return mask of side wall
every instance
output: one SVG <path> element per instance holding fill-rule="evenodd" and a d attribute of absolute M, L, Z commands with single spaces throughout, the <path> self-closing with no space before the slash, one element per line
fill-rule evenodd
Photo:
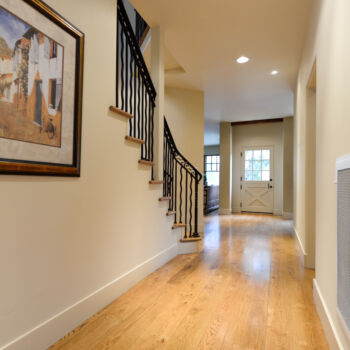
<path fill-rule="evenodd" d="M 283 123 L 283 216 L 288 219 L 293 218 L 293 165 L 294 161 L 293 154 L 293 131 L 294 117 L 285 117 Z"/>
<path fill-rule="evenodd" d="M 107 111 L 115 102 L 116 0 L 46 0 L 46 2 L 86 34 L 86 44 L 84 74 L 82 150 L 82 178 L 0 176 L 0 216 L 1 220 L 0 241 L 0 274 L 1 278 L 0 299 L 0 349 L 45 349 L 73 328 L 116 298 L 138 281 L 176 255 L 178 247 L 178 238 L 171 228 L 172 218 L 166 216 L 167 205 L 158 201 L 162 193 L 161 187 L 152 187 L 147 183 L 150 179 L 150 168 L 137 164 L 140 156 L 139 146 L 129 144 L 123 139 L 127 133 L 127 121 Z M 202 172 L 203 165 L 203 94 L 196 92 L 173 92 L 175 97 L 184 96 L 184 106 L 168 116 L 171 128 L 182 149 Z"/>
<path fill-rule="evenodd" d="M 350 11 L 350 2 L 339 0 L 319 0 L 314 2 L 313 12 L 301 62 L 295 94 L 296 116 L 295 125 L 296 149 L 296 185 L 295 190 L 296 226 L 304 248 L 306 239 L 304 207 L 305 199 L 303 194 L 305 187 L 305 151 L 307 110 L 307 85 L 315 58 L 317 63 L 316 118 L 316 261 L 315 299 L 330 345 L 331 349 L 349 349 L 350 345 L 337 314 L 336 241 L 336 202 L 335 167 L 337 157 L 350 153 L 350 140 L 349 136 L 350 122 L 350 104 L 348 83 L 350 79 L 350 47 L 349 43 L 350 31 L 349 15 Z"/>
<path fill-rule="evenodd" d="M 221 122 L 220 125 L 220 175 L 219 210 L 219 214 L 223 215 L 227 215 L 231 214 L 232 208 L 231 202 L 232 186 L 232 136 L 231 123 L 227 122 Z"/>
<path fill-rule="evenodd" d="M 203 174 L 204 166 L 204 96 L 203 92 L 191 90 L 168 87 L 165 90 L 165 115 L 171 131 L 178 148 L 181 153 Z M 204 228 L 203 221 L 203 187 L 204 183 L 202 178 L 199 188 L 199 232 L 203 232 Z"/>
<path fill-rule="evenodd" d="M 274 214 L 278 215 L 282 215 L 283 199 L 283 123 L 278 123 L 255 124 L 232 126 L 232 155 L 233 159 L 232 170 L 232 212 L 240 212 L 241 191 L 240 188 L 241 166 L 241 158 L 240 154 L 243 147 L 259 146 L 273 146 L 274 150 Z"/>

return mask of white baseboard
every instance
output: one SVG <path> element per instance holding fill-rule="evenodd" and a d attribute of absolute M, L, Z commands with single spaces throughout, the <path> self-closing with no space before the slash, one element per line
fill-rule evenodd
<path fill-rule="evenodd" d="M 232 209 L 232 213 L 241 213 L 241 207 L 233 207 Z"/>
<path fill-rule="evenodd" d="M 291 212 L 283 212 L 283 218 L 288 219 L 293 219 L 293 213 Z"/>
<path fill-rule="evenodd" d="M 178 245 L 174 244 L 167 248 L 110 282 L 44 322 L 6 345 L 2 346 L 0 350 L 42 350 L 46 349 L 73 329 L 124 293 L 138 282 L 176 256 L 178 251 Z"/>
<path fill-rule="evenodd" d="M 330 350 L 345 350 L 350 348 L 342 345 L 334 323 L 319 287 L 315 278 L 313 281 L 313 293 L 315 305 L 321 321 L 329 346 Z"/>
<path fill-rule="evenodd" d="M 282 211 L 279 209 L 274 209 L 273 211 L 273 215 L 277 216 L 281 216 L 282 215 Z"/>
<path fill-rule="evenodd" d="M 218 210 L 219 215 L 230 215 L 231 213 L 231 209 L 223 209 L 219 208 L 219 212 Z"/>

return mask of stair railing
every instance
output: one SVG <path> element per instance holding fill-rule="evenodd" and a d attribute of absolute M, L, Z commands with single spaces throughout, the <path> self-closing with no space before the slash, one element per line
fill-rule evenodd
<path fill-rule="evenodd" d="M 134 116 L 129 121 L 129 136 L 138 139 L 145 141 L 141 146 L 141 159 L 152 162 L 154 157 L 153 151 L 154 145 L 154 116 L 155 100 L 157 94 L 153 84 L 131 24 L 122 1 L 118 0 L 117 5 L 118 10 L 117 23 L 117 54 L 116 77 L 116 107 Z"/>
<path fill-rule="evenodd" d="M 202 174 L 179 152 L 173 138 L 166 119 L 164 117 L 164 144 L 163 177 L 163 193 L 164 197 L 172 197 L 169 201 L 169 212 L 175 212 L 174 217 L 175 224 L 186 224 L 184 238 L 199 237 L 198 228 L 198 185 L 202 178 Z"/>

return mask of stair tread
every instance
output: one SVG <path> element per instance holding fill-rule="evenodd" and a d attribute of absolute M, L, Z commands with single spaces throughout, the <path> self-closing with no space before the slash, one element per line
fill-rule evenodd
<path fill-rule="evenodd" d="M 141 139 L 136 138 L 129 136 L 125 136 L 125 140 L 139 144 L 145 144 L 145 141 Z"/>
<path fill-rule="evenodd" d="M 171 197 L 161 197 L 160 196 L 159 201 L 166 201 L 171 200 Z"/>
<path fill-rule="evenodd" d="M 200 236 L 198 237 L 189 237 L 180 239 L 180 242 L 193 242 L 202 240 L 202 237 Z"/>
<path fill-rule="evenodd" d="M 173 224 L 173 228 L 172 226 L 173 229 L 178 228 L 186 227 L 188 225 L 181 223 L 177 223 Z"/>
<path fill-rule="evenodd" d="M 152 166 L 156 165 L 154 163 L 154 162 L 146 160 L 141 159 L 138 161 L 140 165 L 141 164 Z"/>
<path fill-rule="evenodd" d="M 129 113 L 124 111 L 114 106 L 110 106 L 109 109 L 109 110 L 113 112 L 129 119 L 132 119 L 133 117 L 134 116 Z"/>
<path fill-rule="evenodd" d="M 162 184 L 165 182 L 162 180 L 152 180 L 148 182 L 150 183 L 148 184 L 155 184 L 153 185 L 158 184 Z"/>

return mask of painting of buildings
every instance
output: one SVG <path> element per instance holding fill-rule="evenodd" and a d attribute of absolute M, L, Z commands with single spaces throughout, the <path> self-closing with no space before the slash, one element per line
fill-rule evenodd
<path fill-rule="evenodd" d="M 63 62 L 64 48 L 55 41 L 4 9 L 0 6 L 0 137 L 14 140 L 34 143 L 57 147 L 61 147 L 62 102 L 63 72 Z"/>

